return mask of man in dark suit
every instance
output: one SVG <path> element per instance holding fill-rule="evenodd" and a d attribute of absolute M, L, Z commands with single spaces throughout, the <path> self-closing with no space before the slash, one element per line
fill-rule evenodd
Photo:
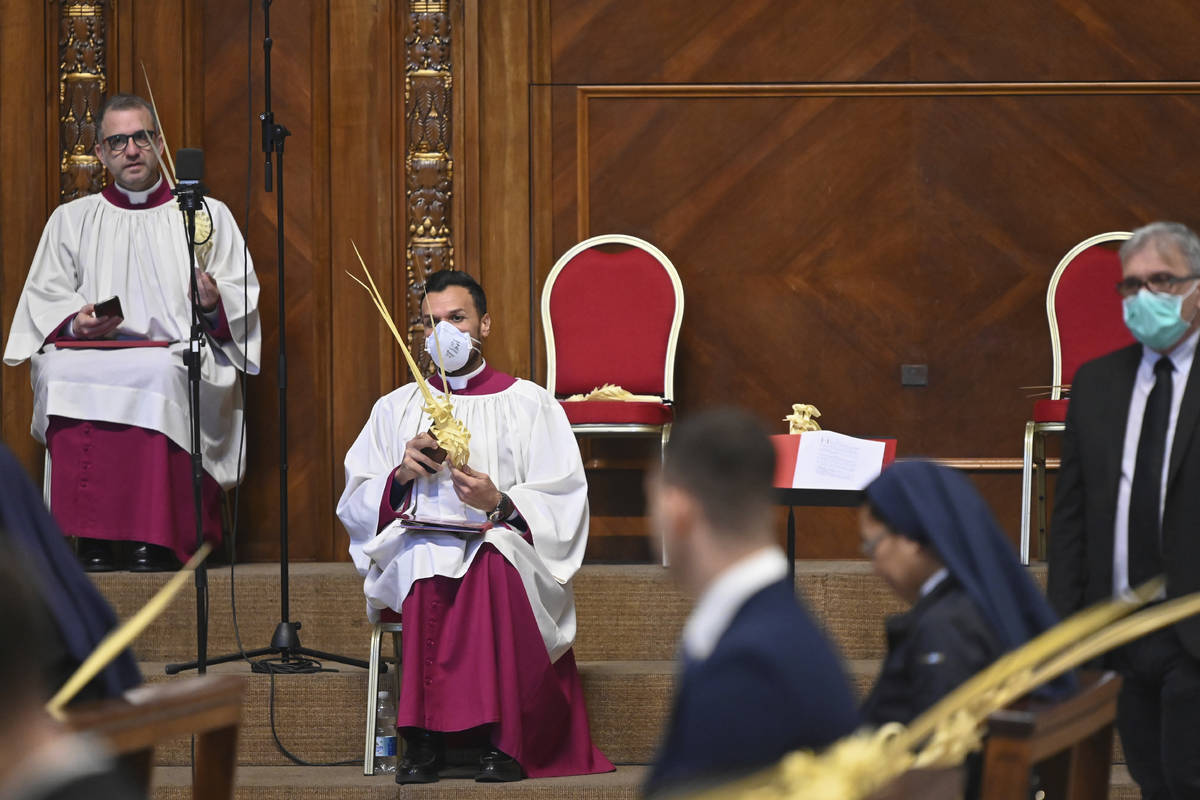
<path fill-rule="evenodd" d="M 745 413 L 720 409 L 680 423 L 669 444 L 661 473 L 650 480 L 651 510 L 676 578 L 698 599 L 684 629 L 680 647 L 681 673 L 672 715 L 645 791 L 651 795 L 722 779 L 772 764 L 795 749 L 819 749 L 852 732 L 858 723 L 854 700 L 838 658 L 807 612 L 796 601 L 785 558 L 774 538 L 771 496 L 776 453 L 760 425 Z"/>
<path fill-rule="evenodd" d="M 1124 320 L 1139 343 L 1084 364 L 1076 374 L 1071 392 L 1049 549 L 1049 596 L 1056 610 L 1063 616 L 1165 572 L 1168 598 L 1200 590 L 1200 441 L 1196 430 L 1200 412 L 1200 370 L 1192 369 L 1200 327 L 1200 238 L 1177 223 L 1156 223 L 1137 230 L 1121 249 L 1123 277 L 1117 288 L 1124 298 Z M 1118 711 L 1118 725 L 1130 770 L 1147 800 L 1200 798 L 1200 619 L 1194 618 L 1134 642 L 1110 655 L 1109 664 L 1124 676 Z"/>

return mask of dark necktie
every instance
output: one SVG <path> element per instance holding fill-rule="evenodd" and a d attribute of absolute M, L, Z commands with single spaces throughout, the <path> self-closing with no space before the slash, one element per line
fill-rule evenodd
<path fill-rule="evenodd" d="M 1173 363 L 1164 355 L 1155 365 L 1155 383 L 1147 401 L 1139 439 L 1131 491 L 1128 537 L 1128 573 L 1130 585 L 1134 587 L 1162 572 L 1160 525 L 1161 490 L 1173 385 L 1172 379 Z"/>

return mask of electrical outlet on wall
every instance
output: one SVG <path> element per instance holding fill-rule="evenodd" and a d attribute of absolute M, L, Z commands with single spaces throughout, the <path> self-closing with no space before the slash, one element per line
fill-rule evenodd
<path fill-rule="evenodd" d="M 901 382 L 902 386 L 928 386 L 928 366 L 925 364 L 901 364 Z"/>

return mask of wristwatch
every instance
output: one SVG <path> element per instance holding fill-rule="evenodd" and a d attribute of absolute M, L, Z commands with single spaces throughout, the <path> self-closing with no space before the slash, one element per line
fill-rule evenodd
<path fill-rule="evenodd" d="M 494 523 L 499 523 L 508 519 L 512 514 L 515 509 L 514 504 L 506 493 L 500 493 L 500 500 L 497 505 L 488 515 L 489 522 Z"/>

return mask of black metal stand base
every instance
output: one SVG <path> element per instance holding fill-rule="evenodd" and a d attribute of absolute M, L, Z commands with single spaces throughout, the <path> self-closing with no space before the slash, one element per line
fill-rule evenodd
<path fill-rule="evenodd" d="M 340 663 L 365 669 L 370 668 L 366 661 L 306 648 L 301 645 L 298 636 L 299 622 L 280 622 L 276 628 L 269 647 L 248 650 L 243 653 L 234 653 L 208 658 L 205 664 L 210 665 L 239 661 L 244 658 L 252 660 L 268 656 L 276 656 L 284 663 L 305 657 Z M 183 671 L 198 668 L 198 661 L 165 665 L 166 674 L 173 675 Z M 268 666 L 251 663 L 252 671 L 262 673 L 271 672 Z"/>

